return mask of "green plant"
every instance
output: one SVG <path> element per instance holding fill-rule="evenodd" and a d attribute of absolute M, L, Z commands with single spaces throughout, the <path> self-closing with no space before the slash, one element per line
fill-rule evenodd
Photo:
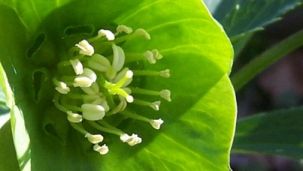
<path fill-rule="evenodd" d="M 211 15 L 205 5 L 198 0 L 185 1 L 177 0 L 128 0 L 90 0 L 56 0 L 51 1 L 35 0 L 24 0 L 20 1 L 0 0 L 0 57 L 1 65 L 0 69 L 1 79 L 0 109 L 1 113 L 10 112 L 10 120 L 0 130 L 0 159 L 8 161 L 0 164 L 0 170 L 156 170 L 229 170 L 230 154 L 235 129 L 236 109 L 235 93 L 229 77 L 233 60 L 233 48 L 223 29 Z M 245 20 L 234 17 L 239 7 L 232 3 L 216 1 L 219 9 L 215 12 L 216 7 L 210 4 L 209 8 L 214 10 L 214 15 L 224 27 L 231 39 L 237 54 L 254 31 L 296 5 L 300 1 L 283 2 L 269 18 L 260 17 L 261 21 L 249 24 L 253 27 L 240 27 Z M 93 107 L 96 113 L 87 110 L 77 101 L 61 94 L 77 95 L 86 103 L 97 105 Z M 93 102 L 89 100 L 95 92 L 94 85 L 102 95 L 101 101 Z M 121 136 L 125 133 L 138 133 L 140 138 L 124 140 Z M 241 136 L 237 136 L 235 150 L 241 150 Z M 90 134 L 103 134 L 104 141 L 99 137 L 90 139 Z M 159 109 L 159 102 L 149 103 L 164 97 L 168 102 L 163 101 Z M 85 68 L 93 70 L 96 75 L 87 70 L 83 73 L 79 61 Z M 160 118 L 156 125 L 146 118 Z M 130 89 L 124 86 L 131 80 Z M 75 77 L 82 79 L 75 84 Z M 166 95 L 161 95 L 161 90 L 165 90 Z M 104 143 L 108 145 L 103 148 L 99 147 Z M 251 5 L 241 1 L 241 5 Z M 240 79 L 239 85 L 246 83 Z M 116 33 L 114 39 L 110 32 Z M 170 78 L 153 77 L 156 75 Z M 300 43 L 294 43 L 294 49 Z M 267 62 L 264 68 L 273 62 Z M 75 74 L 71 77 L 63 77 L 63 76 Z M 237 82 L 236 75 L 232 81 Z M 153 72 L 168 69 L 163 72 Z M 63 106 L 59 101 L 65 101 Z M 101 144 L 95 147 L 91 144 Z"/>

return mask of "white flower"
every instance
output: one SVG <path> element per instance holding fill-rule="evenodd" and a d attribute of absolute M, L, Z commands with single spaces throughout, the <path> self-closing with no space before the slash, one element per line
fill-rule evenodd
<path fill-rule="evenodd" d="M 91 46 L 87 40 L 83 40 L 81 41 L 77 44 L 74 46 L 76 46 L 80 49 L 79 53 L 84 55 L 91 56 L 94 54 L 94 47 L 92 45 Z"/>
<path fill-rule="evenodd" d="M 83 115 L 83 118 L 87 120 L 94 121 L 103 119 L 103 118 L 105 115 L 105 108 L 103 106 L 94 104 L 83 104 L 81 107 Z"/>
<path fill-rule="evenodd" d="M 81 115 L 76 113 L 70 112 L 72 111 L 67 111 L 67 118 L 69 122 L 74 123 L 78 123 L 82 122 L 83 119 Z"/>
<path fill-rule="evenodd" d="M 156 129 L 160 129 L 161 125 L 165 122 L 161 119 L 156 119 L 158 120 L 150 120 L 150 123 L 152 127 Z"/>
<path fill-rule="evenodd" d="M 64 94 L 68 94 L 70 91 L 70 89 L 67 85 L 67 84 L 61 81 L 57 82 L 56 83 L 56 87 L 55 88 L 59 93 Z"/>
<path fill-rule="evenodd" d="M 107 40 L 111 41 L 115 39 L 115 35 L 109 30 L 100 29 L 98 32 L 98 36 L 103 37 L 101 36 L 105 36 Z"/>
<path fill-rule="evenodd" d="M 109 151 L 109 149 L 107 145 L 105 144 L 101 146 L 97 144 L 96 143 L 93 147 L 93 149 L 97 152 L 98 152 L 102 155 L 104 155 L 108 153 Z"/>
<path fill-rule="evenodd" d="M 94 135 L 89 133 L 86 133 L 85 137 L 93 144 L 97 144 L 103 141 L 103 139 L 104 139 L 102 135 L 98 134 Z"/>

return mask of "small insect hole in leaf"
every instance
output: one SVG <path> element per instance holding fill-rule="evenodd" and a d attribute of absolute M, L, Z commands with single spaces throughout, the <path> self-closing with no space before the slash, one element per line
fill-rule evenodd
<path fill-rule="evenodd" d="M 32 46 L 28 49 L 27 53 L 27 57 L 31 58 L 35 53 L 39 50 L 46 38 L 46 35 L 43 33 L 42 33 L 38 35 L 35 40 Z"/>
<path fill-rule="evenodd" d="M 81 25 L 79 26 L 70 26 L 65 29 L 64 32 L 65 35 L 68 36 L 80 34 L 87 34 L 89 35 L 93 33 L 94 29 L 94 27 L 90 25 Z"/>
<path fill-rule="evenodd" d="M 44 130 L 46 133 L 46 134 L 54 137 L 60 140 L 61 141 L 62 140 L 57 131 L 52 123 L 48 123 L 44 125 Z"/>

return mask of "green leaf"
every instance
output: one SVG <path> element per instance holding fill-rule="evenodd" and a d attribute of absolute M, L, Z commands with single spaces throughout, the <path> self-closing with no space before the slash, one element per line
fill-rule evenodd
<path fill-rule="evenodd" d="M 233 146 L 233 152 L 238 153 L 261 153 L 275 155 L 279 155 L 302 159 L 303 155 L 303 138 L 302 134 L 303 130 L 303 107 L 297 107 L 289 109 L 263 113 L 247 118 L 239 120 L 237 124 L 237 128 L 234 145 Z"/>
<path fill-rule="evenodd" d="M 231 1 L 222 1 L 214 13 L 215 18 L 221 23 L 230 37 L 235 37 L 244 35 L 248 33 L 263 29 L 267 25 L 280 19 L 283 14 L 294 8 L 302 3 L 302 0 L 281 0 L 277 2 L 276 0 L 263 0 L 265 1 L 253 0 L 248 1 L 246 0 L 235 0 Z"/>
<path fill-rule="evenodd" d="M 16 0 L 0 0 L 2 3 L 12 8 L 17 14 L 20 21 L 27 30 L 28 32 L 33 33 L 48 14 L 50 14 L 53 10 L 62 6 L 69 2 L 71 0 L 52 0 L 48 1 L 30 0 L 14 1 Z"/>
<path fill-rule="evenodd" d="M 252 34 L 257 31 L 262 30 L 268 25 L 281 19 L 284 14 L 298 6 L 302 4 L 302 0 L 281 0 L 277 2 L 277 0 L 222 0 L 203 0 L 207 2 L 208 7 L 212 12 L 214 16 L 223 26 L 223 27 L 231 39 L 235 50 L 235 56 L 237 57 L 238 55 L 251 37 Z"/>
<path fill-rule="evenodd" d="M 135 0 L 130 1 L 120 0 L 114 2 L 109 0 L 73 1 L 53 10 L 47 15 L 39 10 L 49 6 L 44 1 L 32 0 L 37 10 L 35 14 L 31 12 L 17 11 L 18 16 L 10 9 L 4 6 L 0 6 L 0 25 L 6 27 L 1 27 L 0 37 L 4 40 L 0 42 L 0 47 L 6 47 L 4 51 L 0 51 L 0 58 L 9 79 L 10 86 L 14 93 L 16 105 L 11 113 L 14 118 L 13 126 L 22 125 L 23 116 L 30 140 L 30 148 L 20 150 L 21 143 L 15 143 L 16 147 L 18 156 L 30 156 L 32 170 L 164 170 L 229 170 L 229 158 L 230 148 L 233 137 L 236 111 L 234 92 L 228 77 L 232 63 L 232 48 L 229 41 L 221 27 L 217 25 L 204 6 L 199 0 L 188 1 L 174 0 L 143 1 Z M 66 49 L 74 46 L 76 42 L 95 33 L 95 29 L 104 28 L 112 29 L 117 24 L 125 24 L 135 28 L 145 28 L 151 35 L 152 39 L 144 44 L 140 44 L 135 40 L 129 41 L 121 47 L 126 51 L 136 52 L 145 49 L 157 48 L 165 57 L 154 66 L 141 66 L 150 69 L 158 69 L 169 68 L 173 74 L 170 79 L 149 78 L 142 81 L 141 86 L 152 89 L 158 89 L 169 88 L 173 94 L 171 103 L 163 103 L 159 114 L 151 116 L 156 118 L 160 116 L 165 121 L 165 125 L 159 131 L 155 131 L 148 125 L 134 121 L 122 123 L 119 127 L 139 134 L 143 139 L 143 143 L 135 147 L 130 147 L 120 142 L 119 138 L 112 136 L 107 136 L 110 153 L 105 156 L 100 156 L 93 151 L 90 144 L 79 134 L 68 125 L 65 114 L 58 111 L 52 105 L 53 89 L 50 72 L 60 57 L 66 53 Z M 14 131 L 15 142 L 21 136 L 27 137 L 26 131 Z M 137 112 L 145 113 L 148 111 L 135 108 Z M 35 15 L 40 15 L 41 21 L 34 19 Z M 28 28 L 38 28 L 35 32 Z M 32 16 L 33 21 L 29 20 Z"/>
<path fill-rule="evenodd" d="M 11 128 L 10 122 L 7 122 L 0 130 L 0 138 L 1 136 L 0 143 L 0 160 L 2 161 L 0 165 L 0 170 L 7 171 L 19 171 L 18 163 L 16 154 L 15 149 L 13 143 L 12 133 Z"/>

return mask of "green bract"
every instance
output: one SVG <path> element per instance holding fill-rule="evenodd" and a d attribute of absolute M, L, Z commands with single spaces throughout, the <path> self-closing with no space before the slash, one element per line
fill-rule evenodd
<path fill-rule="evenodd" d="M 5 84 L 6 77 L 0 77 L 5 86 L 6 94 L 11 111 L 12 130 L 19 163 L 21 168 L 30 168 L 34 170 L 188 170 L 229 170 L 229 154 L 233 137 L 236 111 L 234 93 L 228 77 L 232 63 L 232 47 L 222 28 L 213 19 L 203 4 L 198 0 L 185 1 L 177 0 L 136 0 L 126 1 L 96 0 L 86 1 L 82 0 L 62 1 L 26 0 L 22 1 L 5 1 L 0 7 L 0 23 L 1 27 L 0 36 L 0 58 L 10 85 Z M 78 42 L 96 35 L 97 29 L 115 30 L 116 26 L 122 24 L 136 28 L 142 28 L 150 32 L 151 40 L 144 43 L 137 39 L 130 40 L 121 45 L 124 51 L 135 52 L 158 49 L 163 58 L 154 65 L 142 63 L 134 64 L 134 68 L 148 70 L 160 70 L 169 68 L 173 75 L 168 79 L 161 79 L 157 77 L 144 77 L 135 83 L 142 88 L 152 90 L 160 90 L 168 87 L 172 93 L 172 101 L 162 105 L 159 112 L 135 106 L 131 108 L 137 113 L 147 114 L 153 118 L 161 116 L 165 123 L 161 129 L 156 131 L 150 128 L 148 124 L 132 120 L 126 120 L 120 117 L 114 118 L 117 127 L 129 132 L 135 132 L 141 135 L 143 142 L 131 148 L 114 136 L 109 136 L 107 143 L 110 147 L 110 152 L 104 156 L 100 156 L 93 151 L 90 143 L 85 140 L 83 136 L 70 127 L 64 113 L 58 111 L 54 106 L 52 100 L 55 91 L 52 80 L 57 64 L 62 57 L 67 56 L 68 50 Z M 9 93 L 9 85 L 13 94 Z M 26 128 L 22 127 L 24 122 Z M 27 132 L 29 136 L 27 143 Z"/>

